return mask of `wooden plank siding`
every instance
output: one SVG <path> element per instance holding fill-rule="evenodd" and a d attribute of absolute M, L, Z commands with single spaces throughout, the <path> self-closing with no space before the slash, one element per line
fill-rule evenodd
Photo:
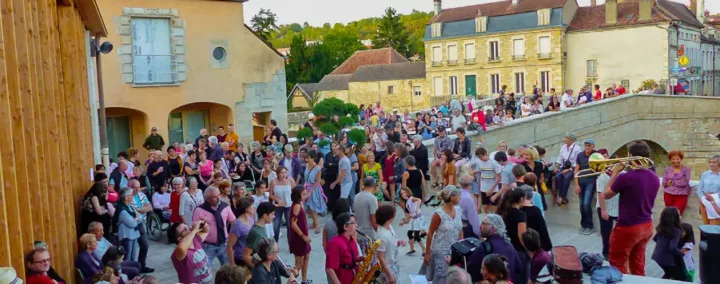
<path fill-rule="evenodd" d="M 99 14 L 88 15 L 89 7 L 97 7 L 94 0 L 67 1 L 47 0 L 0 0 L 0 267 L 12 266 L 23 280 L 25 273 L 24 254 L 32 249 L 34 240 L 42 240 L 48 243 L 54 269 L 70 283 L 74 283 L 74 259 L 77 253 L 77 231 L 87 228 L 77 228 L 80 200 L 90 186 L 89 171 L 93 166 L 90 111 L 88 92 L 85 31 L 89 30 L 104 37 L 104 26 L 88 24 L 88 19 L 94 22 L 101 18 Z"/>

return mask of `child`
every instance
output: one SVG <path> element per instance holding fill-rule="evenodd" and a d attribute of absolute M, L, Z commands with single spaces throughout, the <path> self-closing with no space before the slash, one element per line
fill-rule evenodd
<path fill-rule="evenodd" d="M 669 279 L 682 281 L 686 281 L 687 279 L 682 259 L 685 254 L 678 248 L 682 231 L 680 227 L 680 217 L 678 208 L 670 205 L 662 211 L 659 224 L 656 228 L 656 234 L 653 239 L 656 243 L 656 245 L 651 258 L 663 269 L 664 273 L 663 279 Z"/>
<path fill-rule="evenodd" d="M 694 232 L 691 224 L 687 223 L 682 223 L 680 227 L 681 227 L 682 232 L 680 240 L 678 244 L 684 254 L 683 259 L 685 266 L 685 273 L 688 281 L 692 282 L 694 280 L 695 270 L 695 264 L 693 258 L 693 249 L 695 242 Z"/>
<path fill-rule="evenodd" d="M 542 249 L 541 243 L 540 236 L 538 232 L 530 228 L 528 228 L 526 232 L 522 234 L 522 239 L 524 246 L 527 250 L 530 257 L 530 280 L 534 283 L 536 282 L 539 275 L 543 268 L 547 267 L 551 262 L 551 255 L 547 252 Z"/>
<path fill-rule="evenodd" d="M 490 283 L 503 284 L 511 283 L 509 281 L 510 279 L 509 272 L 506 265 L 506 257 L 494 253 L 488 255 L 483 259 L 482 264 L 481 271 L 484 280 Z"/>
<path fill-rule="evenodd" d="M 265 181 L 260 180 L 255 184 L 254 197 L 253 195 L 254 201 L 254 207 L 257 208 L 261 202 L 269 202 L 269 193 L 267 190 Z M 274 232 L 273 223 L 265 224 L 265 230 L 267 236 L 273 236 Z M 258 217 L 256 212 L 255 221 Z"/>
<path fill-rule="evenodd" d="M 501 170 L 500 165 L 496 162 L 491 160 L 486 149 L 480 147 L 475 150 L 476 158 L 470 161 L 474 172 L 475 182 L 473 183 L 472 192 L 476 201 L 478 215 L 481 213 L 481 204 L 485 213 L 490 213 L 491 204 L 488 192 L 497 190 L 497 187 L 500 182 L 501 175 L 500 177 Z"/>
<path fill-rule="evenodd" d="M 507 151 L 508 161 L 512 163 L 517 165 L 518 163 L 518 158 L 515 156 L 516 152 L 514 148 L 509 148 Z"/>
<path fill-rule="evenodd" d="M 406 216 L 399 225 L 401 226 L 410 223 L 407 234 L 409 241 L 410 250 L 406 255 L 410 255 L 415 252 L 414 245 L 416 241 L 423 252 L 425 248 L 421 239 L 425 236 L 425 220 L 420 209 L 421 199 L 416 197 L 413 197 L 412 192 L 408 187 L 402 187 L 400 194 L 402 200 L 405 204 L 404 209 Z"/>

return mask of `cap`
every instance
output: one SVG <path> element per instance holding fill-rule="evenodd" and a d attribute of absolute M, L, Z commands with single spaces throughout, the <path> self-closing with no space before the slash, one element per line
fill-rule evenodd
<path fill-rule="evenodd" d="M 587 139 L 583 141 L 583 144 L 590 144 L 594 146 L 595 146 L 595 141 L 592 139 Z"/>
<path fill-rule="evenodd" d="M 0 283 L 5 283 L 18 284 L 23 283 L 23 281 L 17 277 L 17 274 L 15 270 L 11 267 L 3 267 L 1 268 L 0 269 Z"/>
<path fill-rule="evenodd" d="M 437 131 L 442 132 L 446 130 L 447 129 L 443 126 L 438 126 L 437 129 Z"/>
<path fill-rule="evenodd" d="M 312 113 L 308 113 L 308 120 L 311 120 L 315 118 L 315 115 Z"/>

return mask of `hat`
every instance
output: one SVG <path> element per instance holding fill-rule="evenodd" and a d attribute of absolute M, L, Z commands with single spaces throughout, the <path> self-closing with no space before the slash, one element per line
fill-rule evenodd
<path fill-rule="evenodd" d="M 584 140 L 583 144 L 590 144 L 594 146 L 595 146 L 595 141 L 592 139 L 588 139 Z"/>
<path fill-rule="evenodd" d="M 15 270 L 11 267 L 4 267 L 0 268 L 0 283 L 16 284 L 20 284 L 23 283 L 22 279 L 19 279 Z"/>
<path fill-rule="evenodd" d="M 152 126 L 151 131 L 157 131 L 157 127 L 153 127 Z"/>
<path fill-rule="evenodd" d="M 609 155 L 609 153 L 607 149 L 599 149 L 597 152 L 603 155 Z"/>
<path fill-rule="evenodd" d="M 447 129 L 443 126 L 438 126 L 437 129 L 437 131 L 441 132 L 446 130 Z"/>
<path fill-rule="evenodd" d="M 307 118 L 308 116 L 308 120 L 311 120 L 315 118 L 315 115 L 312 113 L 308 113 Z"/>

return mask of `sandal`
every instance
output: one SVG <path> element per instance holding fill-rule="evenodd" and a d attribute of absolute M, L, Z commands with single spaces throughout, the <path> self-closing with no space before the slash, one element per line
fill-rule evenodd
<path fill-rule="evenodd" d="M 313 280 L 305 280 L 307 281 L 302 281 L 301 284 L 308 284 L 313 282 Z"/>
<path fill-rule="evenodd" d="M 321 232 L 320 228 L 314 228 L 314 233 L 316 234 L 320 234 Z"/>
<path fill-rule="evenodd" d="M 409 251 L 405 254 L 407 255 L 411 255 L 415 253 L 417 251 L 413 250 L 411 251 Z"/>

